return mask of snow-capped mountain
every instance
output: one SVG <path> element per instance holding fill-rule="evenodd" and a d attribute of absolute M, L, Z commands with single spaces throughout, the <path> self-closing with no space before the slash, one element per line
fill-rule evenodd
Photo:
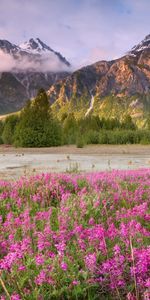
<path fill-rule="evenodd" d="M 43 42 L 38 38 L 34 39 L 32 38 L 27 41 L 19 45 L 19 50 L 27 53 L 35 55 L 39 55 L 41 56 L 45 54 L 52 54 L 52 53 L 58 57 L 58 59 L 68 67 L 70 67 L 70 63 L 58 52 L 55 51 Z"/>
<path fill-rule="evenodd" d="M 26 100 L 30 98 L 35 96 L 37 92 L 40 88 L 48 89 L 53 84 L 69 75 L 71 71 L 70 64 L 59 52 L 55 51 L 44 43 L 38 38 L 34 39 L 32 37 L 29 41 L 16 45 L 6 40 L 0 40 L 0 114 L 4 113 L 18 110 L 24 106 Z"/>
<path fill-rule="evenodd" d="M 14 44 L 13 44 L 10 42 L 6 40 L 0 40 L 0 50 L 4 51 L 6 53 L 13 54 L 17 52 L 18 50 L 19 52 L 19 47 Z"/>
<path fill-rule="evenodd" d="M 54 53 L 65 65 L 69 67 L 70 65 L 70 64 L 60 53 L 55 51 L 51 48 L 48 46 L 38 38 L 34 39 L 32 38 L 27 41 L 19 45 L 19 49 L 22 51 L 32 54 L 36 54 L 39 55 Z"/>
<path fill-rule="evenodd" d="M 34 39 L 32 38 L 30 39 L 28 40 L 30 41 L 27 41 L 19 45 L 19 46 L 21 49 L 30 53 L 36 53 L 38 54 L 44 51 L 44 52 L 51 51 L 53 52 L 53 50 L 48 46 L 44 43 L 38 38 Z"/>
<path fill-rule="evenodd" d="M 55 51 L 51 48 L 48 46 L 38 38 L 35 39 L 31 38 L 27 41 L 18 45 L 13 44 L 6 40 L 0 40 L 0 48 L 4 53 L 12 55 L 14 59 L 20 63 L 23 58 L 28 58 L 30 62 L 33 61 L 38 61 L 41 63 L 46 60 L 44 59 L 48 60 L 50 72 L 52 68 L 51 68 L 50 64 L 52 60 L 57 59 L 59 63 L 63 64 L 57 68 L 61 67 L 61 70 L 66 68 L 66 67 L 70 68 L 70 64 L 66 59 L 66 58 L 62 56 L 59 52 Z M 19 70 L 19 66 L 22 64 L 19 64 L 18 68 Z M 53 63 L 52 61 L 52 65 L 53 67 Z M 36 71 L 36 67 L 35 65 L 35 69 Z"/>
<path fill-rule="evenodd" d="M 134 46 L 131 50 L 131 51 L 128 52 L 129 55 L 135 56 L 139 54 L 144 50 L 150 49 L 150 34 L 148 35 L 138 44 Z"/>
<path fill-rule="evenodd" d="M 83 112 L 84 116 L 94 111 L 101 116 L 117 117 L 125 114 L 129 114 L 135 119 L 141 117 L 150 112 L 150 35 L 147 35 L 140 43 L 135 46 L 124 56 L 115 60 L 109 61 L 99 61 L 92 65 L 87 66 L 70 74 L 70 65 L 62 55 L 55 51 L 45 44 L 39 39 L 31 39 L 27 42 L 17 45 L 12 44 L 7 41 L 0 41 L 0 50 L 14 58 L 17 63 L 12 72 L 4 72 L 0 74 L 0 113 L 18 110 L 24 106 L 26 99 L 33 97 L 39 88 L 43 87 L 48 91 L 49 99 L 52 104 L 52 108 L 56 114 L 62 115 L 65 110 L 74 111 L 77 115 Z M 60 72 L 48 71 L 49 64 L 54 67 L 58 66 Z M 69 72 L 61 72 L 66 69 Z M 0 60 L 0 67 L 3 60 Z"/>

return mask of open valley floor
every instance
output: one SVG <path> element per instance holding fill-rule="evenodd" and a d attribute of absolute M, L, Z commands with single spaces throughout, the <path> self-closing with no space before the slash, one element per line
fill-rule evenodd
<path fill-rule="evenodd" d="M 73 146 L 68 146 L 45 148 L 17 148 L 5 146 L 0 146 L 0 179 L 17 179 L 21 176 L 27 175 L 31 175 L 36 173 L 51 172 L 81 172 L 102 171 L 116 169 L 127 169 L 150 168 L 150 145 L 121 145 L 117 146 L 111 145 L 95 145 L 87 146 L 83 148 L 77 148 Z"/>

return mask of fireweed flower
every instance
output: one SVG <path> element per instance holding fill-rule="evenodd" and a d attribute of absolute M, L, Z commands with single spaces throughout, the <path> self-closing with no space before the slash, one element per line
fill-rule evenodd
<path fill-rule="evenodd" d="M 88 270 L 92 272 L 94 272 L 94 271 L 96 267 L 96 258 L 97 260 L 96 255 L 95 253 L 91 253 L 85 256 L 85 264 Z"/>
<path fill-rule="evenodd" d="M 64 242 L 63 241 L 57 244 L 55 244 L 56 250 L 57 248 L 58 253 L 60 256 L 64 255 L 64 253 L 66 246 Z"/>
<path fill-rule="evenodd" d="M 45 270 L 41 270 L 38 276 L 36 277 L 35 282 L 37 285 L 42 285 L 45 281 L 46 283 L 46 277 L 47 279 L 46 272 Z"/>
<path fill-rule="evenodd" d="M 136 300 L 136 296 L 132 294 L 129 292 L 127 295 L 127 300 Z"/>
<path fill-rule="evenodd" d="M 79 281 L 75 280 L 73 280 L 72 283 L 74 286 L 79 285 L 81 283 Z"/>
<path fill-rule="evenodd" d="M 63 262 L 61 262 L 60 267 L 61 265 L 61 269 L 64 271 L 67 271 L 68 267 L 67 263 Z"/>
<path fill-rule="evenodd" d="M 20 294 L 14 294 L 11 296 L 11 300 L 21 300 L 20 296 L 18 295 Z"/>
<path fill-rule="evenodd" d="M 99 173 L 79 175 L 69 174 L 40 174 L 29 178 L 24 178 L 12 183 L 0 181 L 0 270 L 5 284 L 11 299 L 16 300 L 22 299 L 18 288 L 19 286 L 25 295 L 35 295 L 35 288 L 39 296 L 44 298 L 44 291 L 46 287 L 47 298 L 51 298 L 51 293 L 57 293 L 63 298 L 62 292 L 64 288 L 69 298 L 73 298 L 71 293 L 77 289 L 94 291 L 94 296 L 100 288 L 104 298 L 107 294 L 115 299 L 121 299 L 136 300 L 136 288 L 140 299 L 148 300 L 150 284 L 150 269 L 149 226 L 150 216 L 149 212 L 150 196 L 150 169 L 146 170 L 103 172 Z M 0 299 L 6 299 L 4 291 Z M 94 290 L 95 286 L 99 287 Z"/>
<path fill-rule="evenodd" d="M 120 246 L 116 244 L 113 249 L 115 254 L 115 255 L 120 254 Z"/>
<path fill-rule="evenodd" d="M 38 266 L 39 265 L 43 265 L 44 261 L 44 257 L 40 254 L 35 257 L 36 265 Z"/>
<path fill-rule="evenodd" d="M 26 267 L 22 265 L 18 267 L 19 272 L 20 271 L 22 271 L 26 270 Z"/>

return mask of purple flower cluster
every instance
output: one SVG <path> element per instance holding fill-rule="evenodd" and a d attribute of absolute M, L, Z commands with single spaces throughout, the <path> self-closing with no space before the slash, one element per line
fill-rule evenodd
<path fill-rule="evenodd" d="M 116 171 L 77 175 L 65 174 L 43 174 L 28 178 L 22 178 L 16 182 L 0 182 L 0 300 L 13 299 L 11 300 L 30 299 L 96 299 L 110 299 L 145 300 L 150 299 L 150 169 L 131 171 Z"/>

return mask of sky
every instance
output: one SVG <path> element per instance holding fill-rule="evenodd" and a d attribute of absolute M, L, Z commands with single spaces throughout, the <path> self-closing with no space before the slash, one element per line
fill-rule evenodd
<path fill-rule="evenodd" d="M 123 55 L 137 43 L 141 41 L 146 35 L 150 34 L 150 0 L 0 0 L 0 39 L 6 39 L 13 43 L 18 44 L 29 39 L 38 37 L 49 46 L 63 55 L 76 68 L 101 60 L 109 60 L 117 58 Z"/>

